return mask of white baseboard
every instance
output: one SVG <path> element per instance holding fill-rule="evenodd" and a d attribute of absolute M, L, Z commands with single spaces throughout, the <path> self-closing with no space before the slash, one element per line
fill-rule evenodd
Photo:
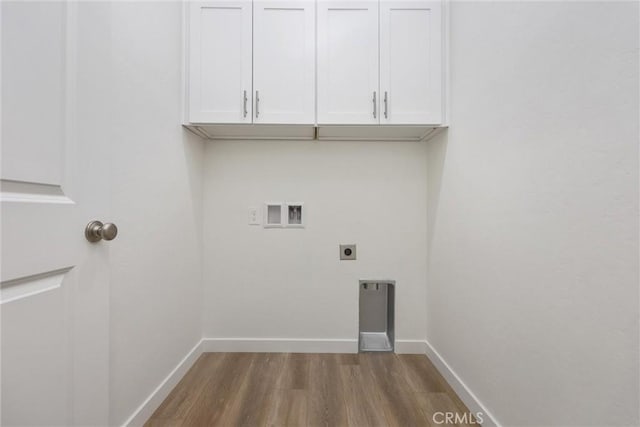
<path fill-rule="evenodd" d="M 453 370 L 442 357 L 433 347 L 429 342 L 425 341 L 424 344 L 427 356 L 471 412 L 474 413 L 481 412 L 483 420 L 482 425 L 485 427 L 501 427 L 496 419 L 486 408 L 477 397 Z"/>
<path fill-rule="evenodd" d="M 276 352 L 299 353 L 358 353 L 358 341 L 355 339 L 293 339 L 271 338 L 203 338 L 203 352 Z M 426 354 L 426 342 L 423 340 L 396 340 L 395 345 L 395 352 L 401 354 Z"/>
<path fill-rule="evenodd" d="M 123 425 L 133 427 L 141 426 L 145 423 L 183 377 L 202 353 L 202 339 L 190 351 L 136 410 Z"/>
<path fill-rule="evenodd" d="M 294 339 L 272 338 L 204 338 L 202 341 L 202 352 L 276 352 L 299 353 L 358 353 L 358 341 L 354 339 Z"/>
<path fill-rule="evenodd" d="M 395 340 L 395 352 L 398 354 L 426 354 L 426 341 L 422 340 Z"/>

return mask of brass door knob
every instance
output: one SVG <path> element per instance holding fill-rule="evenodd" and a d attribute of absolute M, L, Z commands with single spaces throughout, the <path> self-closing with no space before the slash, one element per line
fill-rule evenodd
<path fill-rule="evenodd" d="M 112 240 L 117 236 L 118 230 L 116 225 L 112 223 L 108 223 L 104 224 L 99 221 L 92 221 L 87 224 L 85 231 L 85 236 L 88 241 L 93 243 L 102 240 L 108 241 Z"/>

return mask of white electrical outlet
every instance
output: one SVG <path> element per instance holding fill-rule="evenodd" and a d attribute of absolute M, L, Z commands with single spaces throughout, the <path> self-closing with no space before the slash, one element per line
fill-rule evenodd
<path fill-rule="evenodd" d="M 249 207 L 248 210 L 248 224 L 251 225 L 260 225 L 260 222 L 258 214 L 258 208 L 254 207 Z"/>

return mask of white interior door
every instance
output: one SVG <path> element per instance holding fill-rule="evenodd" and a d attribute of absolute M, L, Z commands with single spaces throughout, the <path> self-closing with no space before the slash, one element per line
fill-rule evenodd
<path fill-rule="evenodd" d="M 442 120 L 442 67 L 441 2 L 428 0 L 381 0 L 380 7 L 380 77 L 382 111 L 381 124 L 439 124 Z"/>
<path fill-rule="evenodd" d="M 189 121 L 193 123 L 251 123 L 252 113 L 251 99 L 252 85 L 252 2 L 248 0 L 211 0 L 207 1 L 195 1 L 190 4 L 189 69 L 190 83 L 189 88 Z"/>
<path fill-rule="evenodd" d="M 311 0 L 266 0 L 254 2 L 254 32 L 253 43 L 254 65 L 254 123 L 305 124 L 315 124 L 315 2 Z"/>
<path fill-rule="evenodd" d="M 108 3 L 51 1 L 47 2 L 2 2 L 0 7 L 2 39 L 1 109 L 2 113 L 1 230 L 2 250 L 0 300 L 1 319 L 2 395 L 2 425 L 108 425 L 109 323 L 108 243 L 104 242 L 92 244 L 85 241 L 84 228 L 90 219 L 108 220 L 109 154 L 107 140 L 108 53 L 100 46 L 109 46 Z"/>
<path fill-rule="evenodd" d="M 318 88 L 317 92 L 319 124 L 379 124 L 380 99 L 379 94 L 378 1 L 359 1 L 319 0 L 317 5 L 318 23 Z"/>

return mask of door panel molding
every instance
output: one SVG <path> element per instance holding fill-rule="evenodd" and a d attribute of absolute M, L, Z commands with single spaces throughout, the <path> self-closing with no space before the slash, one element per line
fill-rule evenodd
<path fill-rule="evenodd" d="M 74 266 L 70 266 L 64 268 L 42 273 L 0 282 L 0 304 L 4 304 L 40 294 L 52 290 L 60 288 L 66 275 Z"/>
<path fill-rule="evenodd" d="M 4 180 L 0 180 L 0 202 L 33 203 L 47 203 L 70 204 L 76 203 L 65 195 L 62 186 L 58 185 L 20 181 Z"/>

